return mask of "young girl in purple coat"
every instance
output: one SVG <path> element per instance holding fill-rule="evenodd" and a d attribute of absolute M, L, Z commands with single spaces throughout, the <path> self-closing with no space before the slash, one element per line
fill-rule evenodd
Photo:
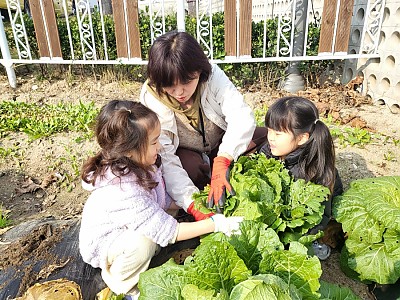
<path fill-rule="evenodd" d="M 134 295 L 139 293 L 136 287 L 140 273 L 147 269 L 151 259 L 159 249 L 175 242 L 190 239 L 208 233 L 219 231 L 228 235 L 238 228 L 241 218 L 227 218 L 220 214 L 216 214 L 211 218 L 196 222 L 178 223 L 174 217 L 166 212 L 169 209 L 179 209 L 174 200 L 166 193 L 158 153 L 161 149 L 159 141 L 160 131 L 160 123 L 156 114 L 151 110 L 138 102 L 114 100 L 102 107 L 98 117 L 95 132 L 100 151 L 84 163 L 82 175 L 83 187 L 92 192 L 83 209 L 79 241 L 80 252 L 84 261 L 96 268 L 101 268 L 103 280 L 113 292 Z"/>

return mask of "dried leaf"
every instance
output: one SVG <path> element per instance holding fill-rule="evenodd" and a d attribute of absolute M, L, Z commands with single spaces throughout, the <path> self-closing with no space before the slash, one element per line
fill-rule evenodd
<path fill-rule="evenodd" d="M 22 297 L 16 298 L 16 300 L 33 300 L 37 299 L 58 300 L 82 300 L 82 296 L 80 286 L 76 283 L 63 278 L 61 279 L 53 280 L 41 283 L 37 283 L 29 288 Z"/>
<path fill-rule="evenodd" d="M 355 117 L 357 118 L 353 118 L 350 123 L 350 126 L 360 128 L 367 128 L 367 124 L 366 121 L 363 120 L 359 117 Z"/>
<path fill-rule="evenodd" d="M 23 194 L 35 192 L 37 190 L 42 187 L 38 184 L 37 184 L 29 177 L 21 186 L 20 188 L 15 188 L 16 194 L 16 196 L 19 196 Z"/>
<path fill-rule="evenodd" d="M 42 189 L 46 188 L 52 183 L 58 180 L 58 177 L 54 174 L 48 174 L 42 182 L 40 186 L 41 186 Z"/>
<path fill-rule="evenodd" d="M 53 271 L 54 272 L 57 269 L 63 268 L 70 260 L 71 259 L 68 259 L 64 262 L 62 262 L 58 264 L 50 265 L 49 265 L 44 268 L 40 270 L 39 274 L 37 276 L 37 280 L 41 279 L 45 279 L 49 277 Z"/>

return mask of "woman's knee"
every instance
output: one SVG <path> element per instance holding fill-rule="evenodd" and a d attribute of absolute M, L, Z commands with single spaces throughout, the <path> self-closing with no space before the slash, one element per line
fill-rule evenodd
<path fill-rule="evenodd" d="M 190 150 L 182 148 L 178 148 L 176 154 L 180 159 L 182 166 L 188 174 L 190 178 L 193 182 L 199 189 L 203 189 L 205 185 L 206 185 L 210 182 L 209 174 L 211 170 L 210 165 L 203 160 L 202 154 L 195 151 Z"/>

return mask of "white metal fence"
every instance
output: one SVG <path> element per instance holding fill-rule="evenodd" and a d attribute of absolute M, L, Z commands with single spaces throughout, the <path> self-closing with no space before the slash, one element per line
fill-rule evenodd
<path fill-rule="evenodd" d="M 2 21 L 0 17 L 0 42 L 2 58 L 0 62 L 6 69 L 11 86 L 15 86 L 15 75 L 13 69 L 14 64 L 147 64 L 146 59 L 133 50 L 140 37 L 133 38 L 132 31 L 136 29 L 130 22 L 133 2 L 137 8 L 138 21 L 143 16 L 147 16 L 149 22 L 146 26 L 150 32 L 150 43 L 158 36 L 170 30 L 165 21 L 168 14 L 176 15 L 176 29 L 185 31 L 185 20 L 190 17 L 196 19 L 196 30 L 195 35 L 212 62 L 219 63 L 290 61 L 367 58 L 378 56 L 378 42 L 385 4 L 385 0 L 366 0 L 356 2 L 364 7 L 363 21 L 359 25 L 360 38 L 356 53 L 347 53 L 349 35 L 340 36 L 341 31 L 349 29 L 341 28 L 346 11 L 340 7 L 354 1 L 344 0 L 330 1 L 335 3 L 336 9 L 330 14 L 322 10 L 321 31 L 325 20 L 331 20 L 325 23 L 325 31 L 319 40 L 320 52 L 311 55 L 307 54 L 308 40 L 308 24 L 315 20 L 313 8 L 313 0 L 297 0 L 281 1 L 280 10 L 275 10 L 272 15 L 266 8 L 278 0 L 252 0 L 251 5 L 257 8 L 257 18 L 264 26 L 260 39 L 262 43 L 262 49 L 257 56 L 242 52 L 244 38 L 242 28 L 247 18 L 252 18 L 251 12 L 243 12 L 244 5 L 248 6 L 249 0 L 224 0 L 226 11 L 228 2 L 234 10 L 236 26 L 233 39 L 236 48 L 233 55 L 228 53 L 223 57 L 216 57 L 213 41 L 214 31 L 212 17 L 216 7 L 221 7 L 221 0 L 199 0 L 187 2 L 183 0 L 170 1 L 158 0 L 113 0 L 113 19 L 116 23 L 124 18 L 119 29 L 115 27 L 115 35 L 120 37 L 117 47 L 122 39 L 126 45 L 126 51 L 114 58 L 110 58 L 109 33 L 105 24 L 106 15 L 104 8 L 107 0 L 74 0 L 74 10 L 71 0 L 61 0 L 60 5 L 53 10 L 53 16 L 46 8 L 51 0 L 29 0 L 32 15 L 36 9 L 35 30 L 37 36 L 29 36 L 24 21 L 24 12 L 19 0 L 7 0 L 9 19 Z M 59 35 L 57 28 L 60 20 L 65 24 L 69 45 L 68 56 L 55 46 Z M 272 43 L 268 38 L 267 23 L 273 17 L 277 23 L 275 35 L 277 40 Z M 32 53 L 29 41 L 33 39 L 41 47 L 48 50 L 44 56 Z M 72 35 L 71 24 L 73 20 L 78 27 L 79 37 Z M 100 18 L 100 26 L 94 27 L 94 19 L 95 10 Z M 274 47 L 273 55 L 269 55 L 267 50 L 273 43 Z M 347 22 L 349 28 L 353 11 L 351 7 L 350 18 Z M 264 14 L 260 18 L 260 8 L 265 7 Z M 118 4 L 121 9 L 119 14 L 115 11 Z M 227 40 L 227 30 L 232 28 L 225 28 L 225 40 Z M 80 49 L 76 49 L 76 41 L 79 41 Z M 12 32 L 12 41 L 6 32 Z"/>

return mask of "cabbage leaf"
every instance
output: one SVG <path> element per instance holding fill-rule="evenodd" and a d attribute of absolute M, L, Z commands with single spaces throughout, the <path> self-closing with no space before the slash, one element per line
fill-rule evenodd
<path fill-rule="evenodd" d="M 321 286 L 319 291 L 321 295 L 320 299 L 323 300 L 359 300 L 360 298 L 353 293 L 349 288 L 344 287 L 340 287 L 334 284 L 326 282 L 322 280 L 320 282 Z"/>

